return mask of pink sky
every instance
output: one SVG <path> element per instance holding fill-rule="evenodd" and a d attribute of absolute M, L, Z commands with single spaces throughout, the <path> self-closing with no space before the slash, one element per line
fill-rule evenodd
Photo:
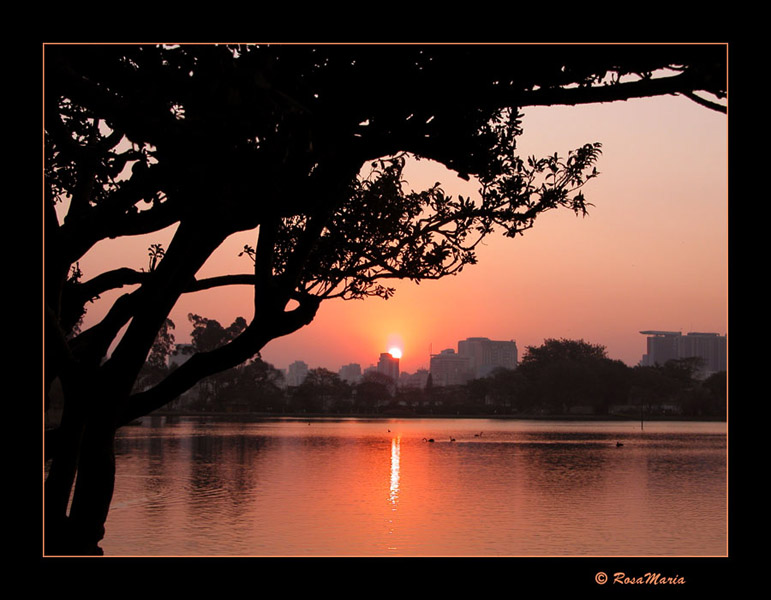
<path fill-rule="evenodd" d="M 402 372 L 429 366 L 429 352 L 458 347 L 456 341 L 477 336 L 516 341 L 521 358 L 527 346 L 540 345 L 545 338 L 572 338 L 606 346 L 609 356 L 635 366 L 645 351 L 645 338 L 639 330 L 654 329 L 727 333 L 727 117 L 676 96 L 586 106 L 530 108 L 525 110 L 524 133 L 519 142 L 520 155 L 565 154 L 587 142 L 601 141 L 604 150 L 597 167 L 601 174 L 583 189 L 588 201 L 595 205 L 585 219 L 564 210 L 541 215 L 534 228 L 515 240 L 493 235 L 478 253 L 479 264 L 467 268 L 460 275 L 437 282 L 397 284 L 397 295 L 390 300 L 330 301 L 323 303 L 314 322 L 303 330 L 270 343 L 262 352 L 263 359 L 282 369 L 295 360 L 337 371 L 341 365 L 356 362 L 367 368 L 396 341 L 403 349 Z M 247 287 L 236 287 L 183 297 L 172 313 L 178 343 L 189 341 L 188 313 L 193 312 L 229 324 L 239 315 L 250 318 L 251 295 Z M 100 243 L 79 263 L 86 279 L 115 266 L 146 267 L 148 245 L 160 242 L 168 247 L 171 231 L 136 239 Z M 478 187 L 427 161 L 420 161 L 405 174 L 410 186 L 419 190 L 441 180 L 446 193 L 472 195 Z M 245 243 L 255 244 L 253 233 L 231 237 L 203 269 L 199 276 L 249 271 L 251 262 L 237 256 Z M 92 305 L 87 324 L 105 313 L 105 307 Z"/>

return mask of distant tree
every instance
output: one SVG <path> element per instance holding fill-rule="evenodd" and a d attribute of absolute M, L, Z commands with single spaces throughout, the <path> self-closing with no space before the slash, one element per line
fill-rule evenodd
<path fill-rule="evenodd" d="M 637 367 L 633 368 L 631 398 L 632 404 L 642 404 L 645 409 L 654 412 L 660 411 L 662 405 L 670 405 L 690 416 L 698 416 L 725 417 L 727 406 L 727 377 L 725 371 L 713 374 L 703 381 L 699 379 L 705 361 L 699 357 L 688 358 L 668 360 L 664 365 Z"/>
<path fill-rule="evenodd" d="M 697 356 L 678 359 L 673 359 L 666 361 L 662 368 L 663 372 L 669 377 L 680 382 L 685 386 L 692 386 L 699 372 L 703 369 L 705 362 L 703 358 Z"/>
<path fill-rule="evenodd" d="M 359 383 L 355 386 L 356 400 L 356 405 L 361 408 L 369 412 L 373 412 L 377 411 L 378 406 L 390 401 L 395 388 L 395 383 L 392 377 L 385 374 L 374 371 L 370 371 L 364 373 Z"/>
<path fill-rule="evenodd" d="M 533 393 L 529 381 L 520 369 L 508 369 L 500 368 L 495 370 L 485 379 L 487 396 L 494 405 L 502 407 L 505 412 L 530 412 L 534 407 Z"/>
<path fill-rule="evenodd" d="M 727 399 L 727 371 L 721 371 L 712 374 L 705 379 L 703 383 L 703 387 L 708 390 L 710 394 L 716 401 L 721 402 L 724 406 Z"/>
<path fill-rule="evenodd" d="M 225 328 L 216 320 L 190 313 L 188 317 L 193 327 L 191 334 L 193 350 L 197 353 L 205 353 L 213 351 L 235 339 L 246 327 L 246 320 L 242 317 L 238 316 L 229 327 Z M 225 369 L 209 377 L 205 385 L 199 387 L 199 401 L 202 407 L 209 403 L 215 402 L 217 406 L 209 406 L 210 409 L 222 409 L 222 404 L 226 394 L 226 388 L 235 386 L 236 373 L 230 369 Z"/>
<path fill-rule="evenodd" d="M 709 45 L 591 46 L 165 45 L 51 45 L 45 46 L 45 233 L 46 389 L 60 385 L 63 399 L 61 426 L 47 434 L 50 460 L 45 487 L 46 553 L 98 553 L 113 492 L 115 470 L 113 445 L 116 428 L 163 406 L 202 380 L 245 362 L 275 338 L 291 334 L 312 321 L 323 299 L 391 296 L 391 279 L 427 280 L 455 274 L 476 261 L 475 247 L 495 229 L 512 238 L 531 228 L 539 214 L 560 207 L 585 215 L 588 205 L 581 189 L 594 175 L 600 145 L 590 142 L 564 156 L 519 158 L 515 142 L 521 131 L 521 107 L 610 101 L 679 93 L 719 111 L 727 89 L 725 48 Z M 201 350 L 148 390 L 136 390 L 136 380 L 169 313 L 183 295 L 209 288 L 235 284 L 252 286 L 254 311 L 243 329 L 220 347 Z M 117 268 L 86 280 L 70 278 L 71 268 L 101 240 L 161 231 L 175 225 L 169 248 L 152 250 L 147 270 Z M 406 191 L 401 178 L 407 155 L 436 161 L 480 183 L 480 200 L 448 197 L 439 184 L 422 191 Z M 199 280 L 197 273 L 230 234 L 258 229 L 251 272 Z M 103 318 L 79 333 L 75 329 L 88 303 L 105 292 L 134 286 L 114 302 Z M 372 165 L 371 177 L 360 177 L 363 165 Z"/>
<path fill-rule="evenodd" d="M 608 358 L 605 347 L 580 340 L 548 339 L 540 346 L 528 346 L 518 368 L 518 373 L 527 380 L 529 389 L 540 406 L 552 412 L 563 412 L 575 406 L 592 407 L 595 412 L 606 413 L 610 405 L 617 403 L 625 403 L 629 392 L 629 369 L 621 362 Z"/>
<path fill-rule="evenodd" d="M 700 387 L 705 393 L 705 400 L 703 409 L 705 414 L 716 417 L 725 418 L 727 414 L 727 371 L 721 371 L 712 374 L 703 381 Z"/>
<path fill-rule="evenodd" d="M 316 412 L 320 412 L 329 406 L 334 405 L 340 400 L 350 395 L 350 387 L 340 379 L 338 374 L 323 368 L 316 368 L 310 370 L 302 383 L 294 389 L 292 397 L 293 404 L 305 410 Z"/>
<path fill-rule="evenodd" d="M 627 405 L 631 389 L 631 369 L 622 360 L 605 359 L 598 361 L 597 367 L 598 388 L 592 402 L 597 414 L 608 414 L 612 405 Z"/>
<path fill-rule="evenodd" d="M 171 319 L 166 319 L 157 336 L 154 342 L 147 359 L 137 379 L 137 386 L 140 387 L 157 384 L 168 372 L 168 360 L 175 348 L 175 335 L 171 332 L 175 329 L 175 325 Z"/>
<path fill-rule="evenodd" d="M 282 409 L 284 404 L 284 393 L 282 389 L 283 377 L 282 373 L 272 365 L 264 361 L 259 356 L 225 372 L 231 374 L 227 382 L 220 390 L 218 400 L 224 410 L 230 405 L 239 405 L 243 410 L 262 412 Z"/>
<path fill-rule="evenodd" d="M 175 349 L 175 335 L 171 332 L 175 329 L 175 325 L 171 319 L 166 319 L 158 334 L 149 354 L 146 363 L 149 366 L 157 368 L 163 368 L 167 366 L 169 357 Z"/>
<path fill-rule="evenodd" d="M 527 346 L 519 365 L 526 369 L 535 364 L 544 364 L 560 360 L 571 360 L 600 359 L 607 358 L 606 348 L 601 345 L 588 343 L 583 340 L 562 339 L 546 339 L 541 346 Z"/>
<path fill-rule="evenodd" d="M 632 369 L 630 399 L 632 404 L 648 407 L 666 402 L 676 402 L 683 388 L 682 380 L 673 378 L 661 366 L 637 366 Z"/>
<path fill-rule="evenodd" d="M 424 389 L 409 386 L 407 387 L 402 387 L 397 390 L 396 401 L 399 406 L 405 406 L 412 412 L 419 408 L 426 398 Z"/>
<path fill-rule="evenodd" d="M 247 325 L 246 320 L 242 317 L 237 317 L 234 321 L 228 328 L 224 328 L 218 321 L 200 316 L 192 313 L 187 316 L 193 327 L 191 335 L 193 347 L 195 351 L 201 353 L 211 351 L 231 341 L 241 333 L 243 332 Z"/>

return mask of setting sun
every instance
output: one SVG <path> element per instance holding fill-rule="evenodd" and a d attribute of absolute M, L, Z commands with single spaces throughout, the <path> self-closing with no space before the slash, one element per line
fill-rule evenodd
<path fill-rule="evenodd" d="M 402 356 L 402 351 L 400 348 L 396 347 L 392 347 L 388 351 L 391 356 L 399 360 Z"/>

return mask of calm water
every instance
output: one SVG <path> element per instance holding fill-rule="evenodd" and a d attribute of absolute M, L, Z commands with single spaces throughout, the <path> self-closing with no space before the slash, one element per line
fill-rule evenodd
<path fill-rule="evenodd" d="M 172 423 L 150 423 L 121 430 L 117 444 L 118 480 L 103 545 L 106 555 L 225 556 L 726 556 L 726 439 L 724 423 L 646 423 L 642 432 L 639 423 L 549 422 L 466 419 L 384 420 L 270 420 L 255 422 L 219 422 L 191 418 Z"/>

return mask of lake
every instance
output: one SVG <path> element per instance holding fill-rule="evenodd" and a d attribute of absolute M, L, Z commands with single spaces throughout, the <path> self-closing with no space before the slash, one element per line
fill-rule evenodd
<path fill-rule="evenodd" d="M 727 443 L 725 423 L 689 422 L 645 422 L 598 422 L 473 419 L 271 419 L 235 422 L 193 417 L 168 420 L 157 417 L 119 431 L 116 443 L 117 482 L 103 547 L 107 556 L 718 556 L 727 556 Z"/>

